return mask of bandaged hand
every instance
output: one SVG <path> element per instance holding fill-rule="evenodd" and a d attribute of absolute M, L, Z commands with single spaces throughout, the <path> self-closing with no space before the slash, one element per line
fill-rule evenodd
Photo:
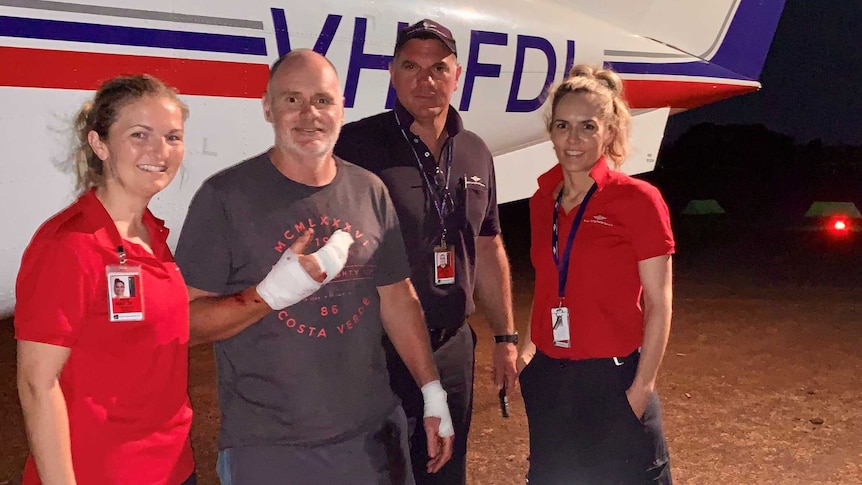
<path fill-rule="evenodd" d="M 325 245 L 316 252 L 311 254 L 317 261 L 320 267 L 326 275 L 323 284 L 326 284 L 336 277 L 341 271 L 347 262 L 349 249 L 355 240 L 350 234 L 339 229 L 334 232 L 329 238 Z"/>
<path fill-rule="evenodd" d="M 325 284 L 333 280 L 343 268 L 347 261 L 349 249 L 355 240 L 350 234 L 337 229 L 329 238 L 325 245 L 309 256 L 315 259 L 321 270 L 326 274 L 322 282 L 315 281 L 303 267 L 300 261 L 301 253 L 306 244 L 295 245 L 285 251 L 264 279 L 257 285 L 257 291 L 261 298 L 274 310 L 279 310 L 295 304 L 312 295 Z"/>
<path fill-rule="evenodd" d="M 454 429 L 450 413 L 447 402 L 447 394 L 443 389 L 439 379 L 426 384 L 421 388 L 424 404 L 424 418 L 432 417 L 436 417 L 440 418 L 440 424 L 438 430 L 438 435 L 442 438 L 448 437 L 454 435 Z"/>

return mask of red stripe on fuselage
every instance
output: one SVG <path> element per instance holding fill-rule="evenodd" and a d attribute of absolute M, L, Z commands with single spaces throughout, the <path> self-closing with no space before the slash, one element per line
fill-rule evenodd
<path fill-rule="evenodd" d="M 268 77 L 268 65 L 220 61 L 200 60 L 26 48 L 0 47 L 0 65 L 7 66 L 0 70 L 0 86 L 94 90 L 105 80 L 120 74 L 149 73 L 172 85 L 182 94 L 242 98 L 259 98 L 264 91 Z M 624 80 L 626 96 L 632 108 L 654 108 L 667 107 L 687 109 L 705 105 L 719 100 L 754 91 L 755 87 L 708 82 L 665 80 L 630 80 Z"/>
<path fill-rule="evenodd" d="M 0 47 L 0 65 L 5 66 L 0 71 L 0 86 L 93 90 L 106 80 L 121 74 L 147 73 L 159 78 L 175 88 L 182 94 L 243 98 L 259 98 L 265 89 L 268 76 L 268 65 L 220 61 L 185 59 L 25 48 Z"/>

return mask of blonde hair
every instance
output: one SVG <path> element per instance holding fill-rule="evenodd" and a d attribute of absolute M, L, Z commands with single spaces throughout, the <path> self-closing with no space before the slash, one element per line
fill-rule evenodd
<path fill-rule="evenodd" d="M 548 100 L 549 110 L 546 117 L 546 129 L 550 132 L 557 107 L 561 99 L 568 94 L 577 93 L 589 94 L 595 96 L 601 103 L 604 116 L 604 121 L 614 136 L 612 142 L 606 150 L 606 156 L 612 160 L 616 168 L 622 165 L 628 153 L 628 140 L 631 121 L 631 114 L 628 106 L 623 96 L 623 82 L 616 72 L 608 68 L 582 64 L 573 66 L 564 81 L 553 88 Z"/>
<path fill-rule="evenodd" d="M 102 140 L 107 140 L 110 127 L 114 124 L 122 107 L 147 96 L 167 96 L 181 109 L 185 121 L 189 115 L 188 107 L 179 99 L 175 90 L 153 76 L 146 74 L 139 75 L 119 76 L 104 82 L 97 91 L 93 99 L 84 104 L 75 117 L 74 128 L 76 138 L 72 156 L 77 181 L 76 187 L 79 192 L 83 192 L 93 187 L 103 185 L 105 177 L 103 162 L 94 152 L 88 141 L 88 134 L 94 130 Z"/>

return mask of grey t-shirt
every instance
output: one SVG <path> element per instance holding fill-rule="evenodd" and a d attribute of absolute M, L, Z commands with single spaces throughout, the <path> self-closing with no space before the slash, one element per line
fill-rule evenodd
<path fill-rule="evenodd" d="M 274 311 L 234 337 L 215 343 L 219 402 L 222 415 L 218 449 L 251 445 L 315 445 L 342 440 L 385 418 L 398 402 L 390 389 L 381 339 L 383 333 L 377 288 L 409 278 L 409 268 L 396 214 L 383 183 L 371 172 L 336 158 L 337 176 L 325 187 L 309 187 L 286 178 L 275 167 L 265 153 L 218 173 L 204 183 L 192 201 L 179 241 L 175 258 L 189 287 L 222 294 L 232 294 L 259 283 L 286 249 L 308 227 L 315 232 L 305 254 L 316 251 L 337 228 L 350 232 L 355 238 L 347 263 L 340 275 L 306 300 L 280 311 Z"/>

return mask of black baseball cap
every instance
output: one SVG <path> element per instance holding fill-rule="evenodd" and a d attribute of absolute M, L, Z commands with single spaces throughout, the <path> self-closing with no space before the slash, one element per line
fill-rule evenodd
<path fill-rule="evenodd" d="M 428 19 L 424 19 L 414 24 L 403 28 L 398 34 L 395 49 L 396 54 L 403 45 L 409 40 L 416 38 L 434 38 L 440 40 L 451 52 L 457 56 L 456 43 L 454 37 L 449 29 L 435 21 Z"/>

